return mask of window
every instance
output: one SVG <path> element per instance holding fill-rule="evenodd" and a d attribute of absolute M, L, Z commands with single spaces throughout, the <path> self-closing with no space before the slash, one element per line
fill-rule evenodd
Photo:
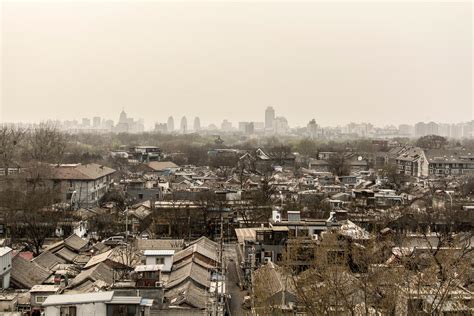
<path fill-rule="evenodd" d="M 46 300 L 47 296 L 36 296 L 35 301 L 37 304 L 41 304 Z"/>
<path fill-rule="evenodd" d="M 157 257 L 156 260 L 156 264 L 164 264 L 164 258 L 162 257 Z"/>
<path fill-rule="evenodd" d="M 76 307 L 74 306 L 63 306 L 65 307 L 60 307 L 60 316 L 76 316 Z"/>
<path fill-rule="evenodd" d="M 138 194 L 138 198 L 141 199 L 143 199 L 143 194 Z"/>

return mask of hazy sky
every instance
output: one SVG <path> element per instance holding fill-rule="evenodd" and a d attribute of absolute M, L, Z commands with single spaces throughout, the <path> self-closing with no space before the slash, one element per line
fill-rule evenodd
<path fill-rule="evenodd" d="M 341 2 L 197 2 L 153 2 L 68 1 L 46 2 L 3 1 L 1 9 L 1 121 L 37 121 L 45 119 L 68 119 L 97 116 L 112 118 L 116 122 L 122 108 L 133 117 L 143 117 L 148 126 L 157 121 L 165 122 L 169 115 L 174 115 L 176 125 L 182 115 L 186 115 L 190 123 L 197 114 L 203 125 L 228 119 L 234 122 L 245 120 L 264 121 L 264 108 L 272 104 L 278 115 L 285 116 L 291 125 L 304 125 L 313 117 L 323 125 L 335 125 L 355 121 L 370 121 L 378 125 L 426 120 L 453 122 L 473 119 L 472 6 L 471 2 Z"/>

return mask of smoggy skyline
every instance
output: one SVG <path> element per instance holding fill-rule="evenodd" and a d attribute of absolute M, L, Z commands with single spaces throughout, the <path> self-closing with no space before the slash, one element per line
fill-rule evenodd
<path fill-rule="evenodd" d="M 369 122 L 379 125 L 413 123 L 420 121 L 459 122 L 473 119 L 472 80 L 472 2 L 395 2 L 391 3 L 359 2 L 344 3 L 324 2 L 301 3 L 197 2 L 24 2 L 4 1 L 1 5 L 1 106 L 0 121 L 19 121 L 34 122 L 50 119 L 63 120 L 99 116 L 117 120 L 122 107 L 132 117 L 145 119 L 147 126 L 166 121 L 171 114 L 177 119 L 184 115 L 190 120 L 199 115 L 202 124 L 219 123 L 224 119 L 232 121 L 263 121 L 265 107 L 273 105 L 278 116 L 285 116 L 291 126 L 304 126 L 313 116 L 321 125 L 339 125 L 351 122 Z"/>

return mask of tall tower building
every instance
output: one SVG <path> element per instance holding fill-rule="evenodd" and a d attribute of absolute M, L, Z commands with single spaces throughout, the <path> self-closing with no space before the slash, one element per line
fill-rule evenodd
<path fill-rule="evenodd" d="M 200 123 L 200 119 L 199 117 L 195 117 L 194 122 L 194 123 L 193 127 L 194 131 L 199 131 L 201 128 Z"/>
<path fill-rule="evenodd" d="M 99 128 L 101 125 L 101 118 L 99 117 L 93 117 L 93 127 L 95 128 Z"/>
<path fill-rule="evenodd" d="M 181 120 L 180 128 L 180 132 L 184 134 L 185 133 L 187 132 L 187 121 L 186 116 L 183 116 Z"/>
<path fill-rule="evenodd" d="M 174 130 L 174 120 L 173 116 L 171 116 L 168 118 L 167 125 L 167 131 L 169 132 L 173 132 Z"/>
<path fill-rule="evenodd" d="M 265 111 L 265 129 L 269 130 L 273 130 L 274 129 L 275 111 L 272 106 L 268 107 L 267 107 Z"/>

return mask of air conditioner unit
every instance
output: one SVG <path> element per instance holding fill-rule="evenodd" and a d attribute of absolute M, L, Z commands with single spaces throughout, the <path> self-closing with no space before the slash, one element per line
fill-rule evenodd
<path fill-rule="evenodd" d="M 161 288 L 163 285 L 164 284 L 160 281 L 156 281 L 158 282 L 155 282 L 155 287 L 157 288 Z"/>
<path fill-rule="evenodd" d="M 264 257 L 264 263 L 267 263 L 272 261 L 271 257 Z"/>

